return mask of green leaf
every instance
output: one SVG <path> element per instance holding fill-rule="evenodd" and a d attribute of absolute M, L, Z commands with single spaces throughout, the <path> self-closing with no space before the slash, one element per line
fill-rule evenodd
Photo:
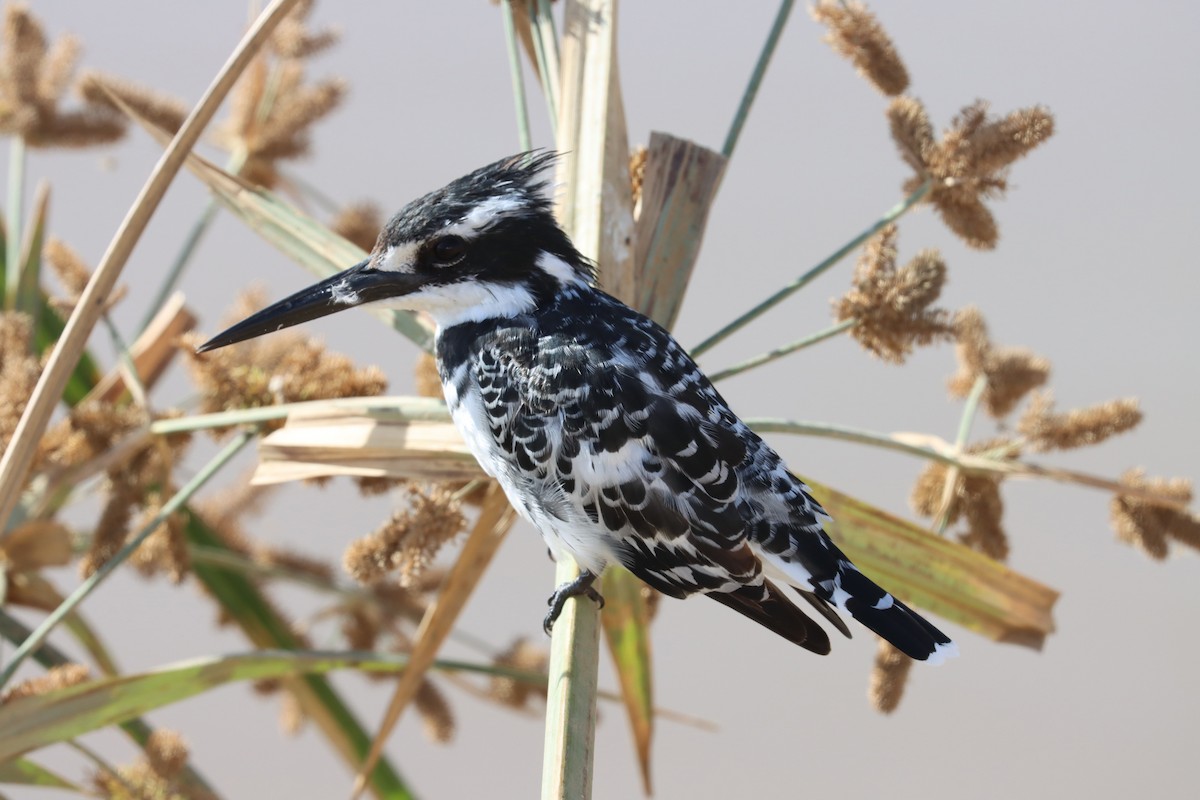
<path fill-rule="evenodd" d="M 602 594 L 606 601 L 601 613 L 601 621 L 621 686 L 621 693 L 632 729 L 645 791 L 647 795 L 652 794 L 651 766 L 650 759 L 654 712 L 652 692 L 651 649 L 648 625 L 648 614 L 641 590 L 642 582 L 622 567 L 614 566 L 604 572 Z"/>
<path fill-rule="evenodd" d="M 918 606 L 997 641 L 1018 644 L 1039 649 L 1054 628 L 1052 611 L 1058 592 L 954 541 L 937 536 L 926 529 L 821 484 L 804 479 L 836 522 L 826 529 L 840 548 L 873 580 L 908 603 Z"/>
<path fill-rule="evenodd" d="M 77 792 L 83 792 L 81 787 L 55 774 L 35 763 L 26 759 L 20 758 L 0 764 L 0 784 L 10 784 L 68 789 Z"/>
<path fill-rule="evenodd" d="M 0 764 L 45 746 L 130 720 L 141 715 L 232 682 L 271 679 L 317 680 L 320 674 L 342 669 L 357 669 L 371 672 L 396 673 L 405 669 L 410 659 L 400 654 L 347 651 L 322 651 L 261 650 L 244 653 L 200 658 L 171 664 L 141 673 L 103 678 L 12 700 L 0 707 Z M 438 662 L 437 666 L 451 670 L 495 674 L 499 670 L 489 665 L 478 666 L 460 662 Z M 380 796 L 391 798 L 412 796 L 400 785 L 379 789 Z"/>
<path fill-rule="evenodd" d="M 259 589 L 242 574 L 215 565 L 198 563 L 193 565 L 193 572 L 253 644 L 264 649 L 299 650 L 300 643 L 285 620 L 281 619 Z M 371 739 L 353 713 L 325 679 L 317 675 L 305 674 L 289 684 L 305 711 L 352 769 L 357 769 L 369 750 Z M 386 758 L 381 758 L 371 774 L 369 786 L 378 798 L 407 798 L 413 796 L 400 775 Z M 201 519 L 185 508 L 185 530 L 188 541 L 195 545 L 222 550 L 227 549 L 222 541 Z"/>
<path fill-rule="evenodd" d="M 17 282 L 16 297 L 14 303 L 15 310 L 30 315 L 36 324 L 42 309 L 40 282 L 42 248 L 44 240 L 49 201 L 49 185 L 43 182 L 39 187 L 35 205 L 35 212 L 31 221 L 32 227 L 28 229 L 20 272 Z"/>

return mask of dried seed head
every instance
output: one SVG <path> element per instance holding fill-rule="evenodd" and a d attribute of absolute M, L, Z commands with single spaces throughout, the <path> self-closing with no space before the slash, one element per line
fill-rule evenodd
<path fill-rule="evenodd" d="M 545 673 L 548 667 L 549 655 L 543 648 L 534 645 L 523 638 L 519 638 L 512 643 L 508 649 L 498 655 L 493 662 L 496 666 L 534 673 Z M 546 690 L 544 686 L 503 676 L 491 676 L 488 693 L 493 699 L 505 705 L 520 709 L 525 708 L 530 698 L 536 696 L 544 698 Z"/>
<path fill-rule="evenodd" d="M 882 713 L 889 714 L 895 711 L 902 699 L 913 660 L 880 637 L 877 644 L 877 651 L 869 680 L 868 697 L 873 707 Z"/>
<path fill-rule="evenodd" d="M 39 444 L 37 460 L 38 465 L 48 465 L 61 469 L 70 468 L 103 455 L 119 440 L 146 422 L 147 418 L 144 410 L 134 406 L 120 406 L 97 399 L 83 401 L 68 412 L 67 416 L 49 428 Z"/>
<path fill-rule="evenodd" d="M 455 720 L 451 709 L 444 695 L 433 682 L 426 678 L 420 684 L 414 697 L 414 705 L 421 717 L 424 731 L 428 739 L 439 744 L 447 744 L 453 740 L 455 732 Z"/>
<path fill-rule="evenodd" d="M 382 213 L 376 204 L 369 202 L 363 202 L 344 207 L 333 219 L 330 226 L 333 231 L 367 252 L 372 252 L 384 223 Z"/>
<path fill-rule="evenodd" d="M 170 781 L 178 777 L 186 764 L 189 754 L 189 750 L 182 736 L 173 730 L 159 729 L 151 733 L 144 746 L 147 763 L 157 775 L 165 780 Z"/>
<path fill-rule="evenodd" d="M 415 486 L 409 486 L 410 507 L 394 513 L 390 520 L 370 535 L 351 544 L 344 555 L 344 568 L 358 582 L 368 584 L 376 582 L 393 570 L 398 570 L 400 585 L 409 586 L 425 570 L 442 546 L 463 530 L 466 521 L 448 489 L 436 484 L 429 492 L 423 492 Z"/>
<path fill-rule="evenodd" d="M 967 546 L 999 561 L 1005 561 L 1010 553 L 1007 536 L 1002 526 L 1003 505 L 999 490 L 999 478 L 989 475 L 965 474 L 959 488 L 957 501 L 966 519 L 967 530 L 959 535 L 959 540 Z"/>
<path fill-rule="evenodd" d="M 644 146 L 636 146 L 630 154 L 629 167 L 631 182 L 632 206 L 636 209 L 641 200 L 644 181 L 644 176 L 648 153 L 648 148 Z"/>
<path fill-rule="evenodd" d="M 43 29 L 24 4 L 11 3 L 4 8 L 3 47 L 0 51 L 0 133 L 20 136 L 32 147 L 79 147 L 115 141 L 124 134 L 124 122 L 120 115 L 107 108 L 90 105 L 78 111 L 64 112 L 57 109 L 62 96 L 69 84 L 79 52 L 79 42 L 71 37 L 64 37 L 48 48 Z"/>
<path fill-rule="evenodd" d="M 187 365 L 194 381 L 202 392 L 202 409 L 207 412 L 264 406 L 308 400 L 380 395 L 386 387 L 386 378 L 377 367 L 356 368 L 349 358 L 325 349 L 318 341 L 296 333 L 284 332 L 203 354 L 194 351 L 204 338 L 196 333 L 182 337 L 180 346 L 187 355 Z M 253 312 L 252 308 L 237 316 L 243 317 Z M 255 305 L 243 299 L 242 306 Z"/>
<path fill-rule="evenodd" d="M 1200 519 L 1193 513 L 1173 507 L 1158 505 L 1144 498 L 1127 495 L 1115 495 L 1110 502 L 1110 517 L 1118 539 L 1137 547 L 1154 559 L 1162 561 L 1168 554 L 1171 540 L 1200 550 Z M 1121 476 L 1121 483 L 1137 489 L 1151 491 L 1170 498 L 1179 503 L 1190 503 L 1192 499 L 1191 481 L 1181 478 L 1167 479 L 1146 477 L 1142 469 L 1131 469 Z"/>
<path fill-rule="evenodd" d="M 968 395 L 979 377 L 987 378 L 987 386 L 982 397 L 983 406 L 992 417 L 999 419 L 1010 413 L 1025 395 L 1044 384 L 1049 378 L 1050 362 L 1024 348 L 1008 347 L 997 347 L 991 343 L 981 314 L 976 307 L 968 307 L 959 312 L 955 320 L 956 352 L 959 364 L 959 372 L 949 380 L 948 386 L 951 396 L 962 399 Z"/>
<path fill-rule="evenodd" d="M 430 354 L 423 352 L 418 356 L 414 370 L 415 386 L 417 394 L 424 397 L 443 398 L 443 389 L 435 358 Z"/>
<path fill-rule="evenodd" d="M 310 145 L 310 129 L 314 123 L 334 110 L 345 96 L 346 84 L 338 78 L 312 84 L 304 84 L 304 62 L 290 58 L 271 64 L 264 55 L 257 58 L 245 72 L 232 92 L 230 117 L 214 131 L 218 143 L 232 151 L 246 154 L 240 175 L 247 180 L 271 188 L 280 181 L 277 161 L 297 158 L 308 153 Z"/>
<path fill-rule="evenodd" d="M 346 609 L 342 617 L 341 630 L 348 649 L 364 651 L 374 650 L 381 631 L 381 621 L 379 613 L 374 609 L 364 604 L 357 604 Z"/>
<path fill-rule="evenodd" d="M 889 105 L 887 112 L 892 137 L 904 161 L 919 175 L 924 174 L 930 155 L 936 144 L 931 123 L 925 108 L 919 100 L 905 95 L 893 99 Z"/>
<path fill-rule="evenodd" d="M 307 25 L 307 19 L 313 9 L 313 0 L 303 0 L 294 7 L 279 24 L 271 36 L 270 47 L 281 58 L 302 59 L 318 53 L 335 44 L 340 38 L 340 33 L 332 28 L 319 31 L 309 31 Z"/>
<path fill-rule="evenodd" d="M 58 238 L 52 236 L 44 245 L 42 254 L 45 261 L 51 268 L 65 291 L 65 297 L 52 299 L 51 303 L 60 313 L 68 314 L 75 308 L 91 277 L 91 271 L 75 251 Z M 104 308 L 106 312 L 123 299 L 128 289 L 122 285 L 114 288 L 105 301 Z"/>
<path fill-rule="evenodd" d="M 1 312 L 0 317 L 0 449 L 5 449 L 18 424 L 27 402 L 35 387 L 41 372 L 41 363 L 32 353 L 32 320 L 26 315 L 13 312 Z"/>
<path fill-rule="evenodd" d="M 360 476 L 352 478 L 363 496 L 375 496 L 389 493 L 394 489 L 401 487 L 406 483 L 406 479 L 381 476 Z"/>
<path fill-rule="evenodd" d="M 905 183 L 905 191 L 912 191 L 925 180 L 931 181 L 928 201 L 932 203 L 947 226 L 971 247 L 985 250 L 994 247 L 998 239 L 998 227 L 992 214 L 983 203 L 983 199 L 1002 196 L 1007 188 L 1007 171 L 1012 164 L 1051 136 L 1054 129 L 1053 118 L 1047 109 L 1039 107 L 1017 110 L 1002 118 L 988 118 L 986 102 L 980 101 L 963 108 L 939 142 L 934 141 L 927 113 L 919 101 L 908 96 L 892 100 L 888 113 L 892 136 L 903 159 L 914 169 L 916 176 Z"/>
<path fill-rule="evenodd" d="M 131 564 L 144 576 L 149 577 L 164 573 L 172 583 L 180 584 L 190 570 L 190 560 L 183 517 L 177 512 L 169 515 L 130 557 Z M 136 526 L 139 530 L 150 523 L 162 509 L 163 493 L 155 491 L 148 496 L 141 517 Z"/>
<path fill-rule="evenodd" d="M 37 696 L 79 684 L 91 679 L 88 666 L 76 663 L 68 663 L 50 668 L 45 674 L 20 682 L 0 694 L 0 706 L 24 697 Z"/>
<path fill-rule="evenodd" d="M 838 321 L 857 320 L 849 334 L 874 355 L 894 363 L 902 363 L 916 345 L 926 345 L 937 339 L 950 339 L 954 330 L 949 312 L 929 307 L 937 300 L 945 282 L 946 268 L 937 251 L 924 250 L 903 268 L 896 270 L 896 226 L 890 224 L 869 241 L 857 265 L 851 290 L 835 303 L 835 316 Z"/>
<path fill-rule="evenodd" d="M 1135 398 L 1113 400 L 1096 406 L 1055 414 L 1052 396 L 1048 393 L 1036 393 L 1018 425 L 1019 432 L 1027 438 L 1034 449 L 1044 451 L 1057 449 L 1063 450 L 1098 444 L 1106 439 L 1134 428 L 1141 422 L 1143 416 Z"/>
<path fill-rule="evenodd" d="M 112 485 L 109 497 L 94 529 L 89 550 L 79 562 L 79 570 L 81 577 L 88 578 L 110 560 L 124 544 L 135 507 L 141 500 L 141 493 L 128 484 L 119 483 Z"/>
<path fill-rule="evenodd" d="M 917 515 L 925 517 L 933 517 L 938 513 L 942 500 L 945 483 L 948 473 L 948 467 L 945 463 L 931 461 L 920 472 L 910 493 L 910 506 Z M 959 510 L 958 504 L 952 500 L 946 516 L 949 525 L 957 521 Z"/>
<path fill-rule="evenodd" d="M 823 38 L 838 53 L 851 60 L 857 71 L 882 93 L 889 96 L 898 95 L 908 87 L 910 77 L 893 43 L 872 13 L 861 2 L 838 2 L 834 0 L 819 0 L 809 9 L 813 18 L 828 27 L 829 33 Z"/>
<path fill-rule="evenodd" d="M 98 71 L 88 70 L 79 77 L 78 90 L 83 98 L 91 105 L 109 108 L 116 112 L 123 113 L 119 105 L 113 100 L 114 96 L 139 115 L 155 125 L 173 134 L 180 129 L 189 112 L 188 107 L 178 99 L 136 82 Z"/>

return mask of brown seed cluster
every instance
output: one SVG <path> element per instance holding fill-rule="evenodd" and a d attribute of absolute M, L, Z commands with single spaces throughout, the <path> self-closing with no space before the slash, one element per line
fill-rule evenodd
<path fill-rule="evenodd" d="M 535 645 L 523 638 L 519 638 L 493 660 L 496 666 L 527 672 L 544 674 L 548 668 L 549 655 L 544 648 Z M 544 686 L 510 677 L 495 675 L 490 678 L 488 693 L 491 698 L 505 705 L 522 710 L 527 707 L 530 699 L 537 697 L 544 699 L 546 694 Z"/>
<path fill-rule="evenodd" d="M 141 758 L 131 765 L 118 768 L 115 774 L 103 768 L 92 774 L 92 786 L 101 797 L 119 800 L 215 800 L 215 796 L 202 788 L 181 780 L 190 754 L 184 739 L 174 731 L 158 729 L 147 738 Z"/>
<path fill-rule="evenodd" d="M 3 32 L 3 48 L 0 52 L 0 133 L 18 136 L 32 147 L 82 147 L 115 141 L 123 135 L 125 128 L 123 118 L 107 107 L 91 104 L 74 111 L 63 111 L 58 107 L 63 95 L 70 85 L 80 50 L 79 41 L 66 35 L 49 46 L 42 26 L 23 3 L 9 3 L 4 9 Z"/>
<path fill-rule="evenodd" d="M 1017 427 L 1035 451 L 1064 450 L 1093 445 L 1138 426 L 1143 417 L 1137 399 L 1131 398 L 1113 400 L 1095 406 L 1054 414 L 1054 403 L 1050 393 L 1035 393 Z"/>
<path fill-rule="evenodd" d="M 42 253 L 44 261 L 51 268 L 65 292 L 65 296 L 52 298 L 51 305 L 65 316 L 71 313 L 82 295 L 91 277 L 91 271 L 76 252 L 64 242 L 54 236 L 47 240 Z M 127 286 L 122 285 L 114 288 L 105 301 L 103 310 L 107 311 L 123 299 L 127 292 Z"/>
<path fill-rule="evenodd" d="M 277 162 L 307 155 L 310 147 L 310 129 L 315 122 L 332 112 L 346 95 L 346 85 L 341 79 L 329 79 L 315 83 L 305 81 L 306 59 L 337 42 L 337 35 L 334 31 L 310 32 L 306 25 L 312 2 L 300 4 L 275 31 L 269 51 L 261 54 L 250 65 L 233 90 L 230 115 L 216 131 L 217 143 L 244 157 L 240 175 L 250 181 L 272 189 L 281 182 Z"/>
<path fill-rule="evenodd" d="M 1046 382 L 1050 372 L 1050 362 L 1024 348 L 995 346 L 989 339 L 985 322 L 977 307 L 969 307 L 959 312 L 955 321 L 956 351 L 959 368 L 958 373 L 949 381 L 948 388 L 953 397 L 964 398 L 969 394 L 977 379 L 983 376 L 988 382 L 982 397 L 983 406 L 991 416 L 998 419 L 1007 416 L 1026 395 Z"/>
<path fill-rule="evenodd" d="M 0 449 L 6 448 L 18 424 L 27 402 L 41 373 L 41 361 L 32 354 L 32 320 L 28 315 L 12 312 L 2 312 L 0 316 Z"/>
<path fill-rule="evenodd" d="M 892 101 L 887 111 L 893 138 L 903 158 L 917 174 L 906 183 L 905 190 L 911 192 L 928 179 L 931 184 L 928 198 L 949 228 L 970 246 L 979 249 L 990 249 L 996 246 L 999 234 L 995 218 L 982 201 L 1002 196 L 1008 188 L 1007 175 L 1010 165 L 1052 136 L 1055 121 L 1049 111 L 1042 107 L 1021 109 L 999 118 L 988 117 L 986 103 L 979 101 L 963 109 L 939 142 L 935 140 L 926 109 L 916 98 L 901 96 Z"/>
<path fill-rule="evenodd" d="M 877 650 L 868 685 L 868 698 L 874 708 L 883 713 L 889 714 L 895 711 L 902 699 L 913 660 L 880 637 L 877 644 Z"/>
<path fill-rule="evenodd" d="M 924 250 L 902 268 L 896 268 L 896 246 L 897 230 L 894 224 L 886 227 L 868 242 L 856 267 L 852 289 L 835 303 L 835 317 L 840 322 L 856 320 L 849 334 L 872 354 L 892 363 L 902 363 L 915 346 L 928 344 L 939 339 L 950 339 L 954 333 L 951 315 L 947 311 L 931 307 L 940 295 L 946 279 L 946 267 L 937 250 Z"/>
<path fill-rule="evenodd" d="M 188 358 L 188 367 L 194 381 L 202 393 L 201 408 L 206 412 L 259 407 L 299 401 L 378 395 L 386 389 L 386 380 L 381 370 L 373 366 L 358 368 L 345 356 L 329 351 L 318 341 L 294 332 L 283 332 L 271 336 L 252 340 L 204 354 L 196 354 L 195 349 L 205 338 L 195 333 L 181 338 L 181 348 Z M 243 296 L 235 317 L 240 319 L 261 306 L 261 292 Z"/>
<path fill-rule="evenodd" d="M 371 202 L 363 202 L 346 206 L 331 220 L 330 229 L 368 253 L 372 251 L 384 223 L 381 211 L 377 205 Z"/>
<path fill-rule="evenodd" d="M 107 107 L 118 113 L 124 113 L 117 100 L 154 125 L 173 134 L 180 129 L 189 112 L 188 106 L 172 96 L 130 80 L 98 71 L 89 70 L 80 75 L 78 91 L 87 102 L 96 106 Z"/>
<path fill-rule="evenodd" d="M 456 500 L 451 499 L 451 491 L 443 485 L 434 485 L 427 492 L 409 484 L 409 507 L 394 513 L 392 517 L 373 533 L 352 543 L 345 552 L 343 561 L 346 571 L 357 581 L 364 584 L 372 584 L 383 579 L 389 572 L 398 571 L 401 586 L 411 586 L 433 560 L 442 546 L 458 535 L 465 527 L 466 521 Z"/>
<path fill-rule="evenodd" d="M 15 684 L 0 694 L 0 706 L 21 698 L 41 695 L 86 682 L 91 678 L 88 666 L 76 663 L 68 663 L 50 668 L 46 673 Z"/>
<path fill-rule="evenodd" d="M 1186 510 L 1155 504 L 1143 498 L 1117 494 L 1110 501 L 1110 517 L 1119 540 L 1135 546 L 1154 559 L 1163 560 L 1169 554 L 1172 541 L 1200 550 L 1200 517 Z M 1171 498 L 1182 504 L 1190 503 L 1193 497 L 1191 482 L 1182 478 L 1167 479 L 1147 477 L 1142 469 L 1132 469 L 1123 474 L 1120 482 L 1133 488 L 1153 491 Z"/>
<path fill-rule="evenodd" d="M 435 358 L 431 354 L 422 352 L 418 357 L 414 369 L 415 389 L 419 395 L 425 397 L 442 398 L 444 393 Z"/>
<path fill-rule="evenodd" d="M 648 156 L 648 148 L 644 146 L 636 146 L 631 153 L 629 163 L 629 168 L 631 181 L 632 207 L 636 209 L 641 200 L 644 181 L 645 170 Z"/>
<path fill-rule="evenodd" d="M 448 744 L 453 740 L 456 726 L 452 710 L 446 698 L 436 684 L 429 679 L 425 679 L 420 684 L 414 698 L 414 705 L 422 719 L 423 729 L 427 738 L 433 742 L 441 744 Z"/>
<path fill-rule="evenodd" d="M 1005 561 L 1009 553 L 1009 542 L 1002 525 L 1003 511 L 999 476 L 972 472 L 959 472 L 955 477 L 949 496 L 949 503 L 943 512 L 942 506 L 947 482 L 951 477 L 949 466 L 939 462 L 930 462 L 919 475 L 910 496 L 910 504 L 918 515 L 931 518 L 944 512 L 947 525 L 953 525 L 961 519 L 965 520 L 965 530 L 957 536 L 962 543 L 999 561 Z M 994 440 L 977 443 L 967 450 L 973 454 L 1004 448 L 1010 457 L 1015 457 L 1016 451 L 1009 440 Z"/>
<path fill-rule="evenodd" d="M 904 92 L 910 83 L 906 68 L 893 43 L 874 15 L 859 1 L 819 0 L 809 9 L 813 19 L 829 28 L 824 39 L 834 50 L 851 61 L 860 75 L 866 79 L 884 95 L 893 96 Z"/>

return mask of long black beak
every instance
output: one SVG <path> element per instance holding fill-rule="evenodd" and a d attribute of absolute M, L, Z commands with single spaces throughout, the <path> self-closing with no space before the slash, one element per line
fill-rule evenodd
<path fill-rule="evenodd" d="M 421 278 L 413 274 L 370 269 L 368 259 L 296 293 L 260 311 L 212 338 L 197 349 L 201 353 L 260 336 L 370 302 L 401 296 L 417 289 L 422 283 Z"/>

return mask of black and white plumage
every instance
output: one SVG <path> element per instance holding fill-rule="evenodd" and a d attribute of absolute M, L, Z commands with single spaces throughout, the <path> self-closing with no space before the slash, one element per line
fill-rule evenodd
<path fill-rule="evenodd" d="M 569 596 L 595 593 L 590 584 L 610 562 L 620 563 L 655 589 L 674 598 L 704 593 L 805 648 L 824 655 L 830 648 L 828 636 L 777 585 L 790 584 L 833 625 L 850 634 L 831 606 L 847 613 L 915 659 L 937 663 L 957 651 L 948 637 L 864 576 L 831 541 L 823 528 L 831 520 L 803 483 L 788 471 L 778 455 L 733 413 L 705 375 L 667 331 L 595 287 L 592 265 L 580 255 L 553 218 L 541 174 L 555 157 L 545 153 L 515 156 L 485 167 L 407 205 L 387 225 L 368 260 L 260 312 L 215 338 L 201 349 L 211 349 L 371 301 L 427 313 L 437 322 L 436 357 L 450 413 L 485 472 L 496 478 L 517 510 L 541 532 L 553 554 L 573 556 L 583 571 L 580 579 L 554 593 L 547 628 Z"/>

